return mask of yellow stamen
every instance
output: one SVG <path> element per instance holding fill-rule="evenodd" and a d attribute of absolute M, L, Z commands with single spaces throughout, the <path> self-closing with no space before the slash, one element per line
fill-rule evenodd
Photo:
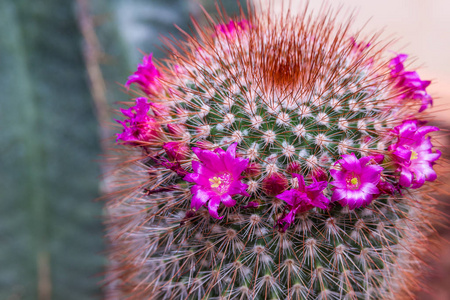
<path fill-rule="evenodd" d="M 358 185 L 358 180 L 355 176 L 354 178 L 352 178 L 350 182 L 351 182 L 352 185 Z"/>
<path fill-rule="evenodd" d="M 211 186 L 212 188 L 216 188 L 219 187 L 222 182 L 220 178 L 218 177 L 214 177 L 211 179 L 210 177 L 209 181 L 211 182 Z"/>
<path fill-rule="evenodd" d="M 416 151 L 412 150 L 411 153 L 411 158 L 409 159 L 413 160 L 418 158 L 418 153 Z"/>

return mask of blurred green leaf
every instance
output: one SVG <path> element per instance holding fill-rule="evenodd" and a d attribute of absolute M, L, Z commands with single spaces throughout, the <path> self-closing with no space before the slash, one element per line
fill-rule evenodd
<path fill-rule="evenodd" d="M 41 1 L 0 1 L 0 27 L 2 31 L 0 42 L 0 87 L 1 149 L 0 188 L 2 199 L 0 206 L 0 299 L 62 299 L 89 299 L 100 298 L 99 280 L 104 260 L 101 255 L 102 247 L 101 203 L 92 202 L 98 195 L 98 184 L 99 168 L 95 161 L 99 154 L 97 127 L 87 84 L 81 50 L 81 38 L 76 22 L 72 2 L 55 0 Z"/>

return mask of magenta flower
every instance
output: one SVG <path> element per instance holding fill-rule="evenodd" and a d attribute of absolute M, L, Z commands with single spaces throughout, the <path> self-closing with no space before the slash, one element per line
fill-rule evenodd
<path fill-rule="evenodd" d="M 298 213 L 304 212 L 316 207 L 326 210 L 330 202 L 330 200 L 323 195 L 323 191 L 326 187 L 328 183 L 327 181 L 317 181 L 313 177 L 313 184 L 306 186 L 303 176 L 295 173 L 291 174 L 298 180 L 298 188 L 288 190 L 276 196 L 277 198 L 286 202 L 290 209 L 289 213 L 277 222 L 280 224 L 285 223 L 283 229 L 285 230 L 288 226 L 294 222 L 295 216 Z"/>
<path fill-rule="evenodd" d="M 117 135 L 117 141 L 120 140 L 127 142 L 124 144 L 129 144 L 133 145 L 139 142 L 148 142 L 156 138 L 160 135 L 161 131 L 160 125 L 156 121 L 155 119 L 148 115 L 150 108 L 150 103 L 148 103 L 146 98 L 141 97 L 136 99 L 136 105 L 131 107 L 127 109 L 120 109 L 123 115 L 128 118 L 123 121 L 117 120 L 115 121 L 121 124 L 124 128 L 122 133 Z"/>
<path fill-rule="evenodd" d="M 432 126 L 421 126 L 417 120 L 408 120 L 393 129 L 398 139 L 396 144 L 390 146 L 389 150 L 393 151 L 393 157 L 398 167 L 397 171 L 400 171 L 400 177 L 399 184 L 405 187 L 419 188 L 423 185 L 425 181 L 434 181 L 437 177 L 436 173 L 433 169 L 433 164 L 442 155 L 438 149 L 434 154 L 432 151 L 432 145 L 429 137 L 424 136 L 430 132 L 439 130 L 439 128 Z"/>
<path fill-rule="evenodd" d="M 331 169 L 330 173 L 334 180 L 331 184 L 334 185 L 332 197 L 331 201 L 337 201 L 343 206 L 348 205 L 350 209 L 353 209 L 368 205 L 372 200 L 374 195 L 381 193 L 377 187 L 380 180 L 380 176 L 383 169 L 381 166 L 369 164 L 369 162 L 375 158 L 371 156 L 363 157 L 358 160 L 353 152 L 349 155 L 342 155 L 344 156 L 333 165 L 339 167 L 339 169 Z"/>
<path fill-rule="evenodd" d="M 201 162 L 193 161 L 192 166 L 194 172 L 185 176 L 183 179 L 196 184 L 191 188 L 192 197 L 191 206 L 195 211 L 208 202 L 208 209 L 211 216 L 217 219 L 224 218 L 218 216 L 218 209 L 221 202 L 227 207 L 235 206 L 236 202 L 232 197 L 233 195 L 240 194 L 245 196 L 249 196 L 246 190 L 248 185 L 241 182 L 241 174 L 246 168 L 248 164 L 248 159 L 236 157 L 236 152 L 237 142 L 228 147 L 226 152 L 219 148 L 214 151 L 205 150 L 195 147 L 191 148 Z"/>
<path fill-rule="evenodd" d="M 128 80 L 125 85 L 127 87 L 134 83 L 138 84 L 143 92 L 151 94 L 156 92 L 160 89 L 161 83 L 157 80 L 162 77 L 161 74 L 153 63 L 152 60 L 152 54 L 148 55 L 149 56 L 144 56 L 142 64 L 139 64 L 137 70 L 133 75 L 129 76 Z"/>
<path fill-rule="evenodd" d="M 392 78 L 396 80 L 396 87 L 402 91 L 402 94 L 400 95 L 400 99 L 412 99 L 421 101 L 421 106 L 419 112 L 423 111 L 429 106 L 433 105 L 433 100 L 431 96 L 426 92 L 426 88 L 430 85 L 431 81 L 422 81 L 416 71 L 405 71 L 403 63 L 408 56 L 405 54 L 400 54 L 392 59 L 390 63 L 391 73 Z"/>

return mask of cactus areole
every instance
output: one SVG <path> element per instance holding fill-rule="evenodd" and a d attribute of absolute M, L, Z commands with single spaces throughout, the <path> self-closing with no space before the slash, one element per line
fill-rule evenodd
<path fill-rule="evenodd" d="M 123 115 L 118 121 L 123 127 L 117 135 L 118 161 L 114 177 L 117 184 L 107 204 L 110 247 L 110 267 L 107 273 L 107 290 L 112 299 L 398 299 L 409 296 L 417 286 L 415 279 L 423 268 L 418 257 L 426 248 L 428 236 L 433 233 L 430 217 L 434 212 L 434 198 L 426 197 L 438 176 L 433 168 L 441 153 L 433 148 L 433 136 L 439 128 L 425 125 L 432 99 L 426 90 L 431 81 L 423 81 L 411 67 L 406 54 L 395 54 L 394 46 L 352 29 L 350 22 L 339 24 L 330 10 L 312 13 L 305 9 L 299 16 L 258 14 L 250 6 L 248 15 L 229 18 L 224 15 L 215 24 L 201 25 L 194 22 L 197 32 L 180 42 L 166 42 L 167 58 L 162 64 L 152 60 L 152 55 L 145 56 L 126 84 L 138 97 L 120 111 Z"/>

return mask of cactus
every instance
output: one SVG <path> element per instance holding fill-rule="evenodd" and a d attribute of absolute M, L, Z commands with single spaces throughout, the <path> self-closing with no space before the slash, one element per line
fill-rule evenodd
<path fill-rule="evenodd" d="M 420 257 L 432 232 L 436 201 L 429 195 L 437 176 L 433 167 L 441 152 L 432 148 L 430 133 L 440 129 L 425 125 L 425 110 L 432 105 L 432 97 L 425 91 L 430 81 L 423 81 L 407 64 L 407 55 L 390 52 L 391 45 L 379 40 L 378 36 L 360 38 L 361 32 L 351 32 L 351 22 L 339 24 L 331 11 L 322 11 L 314 16 L 306 9 L 298 16 L 272 17 L 264 13 L 256 14 L 250 6 L 248 14 L 231 19 L 223 14 L 220 20 L 202 26 L 194 22 L 196 33 L 182 41 L 166 41 L 168 59 L 163 63 L 153 62 L 151 55 L 146 56 L 125 85 L 134 87 L 136 97 L 128 109 L 121 109 L 124 118 L 118 121 L 124 129 L 117 136 L 118 148 L 115 189 L 107 205 L 110 246 L 110 267 L 106 278 L 110 299 L 397 299 L 410 296 L 419 287 L 418 277 L 423 268 Z"/>

